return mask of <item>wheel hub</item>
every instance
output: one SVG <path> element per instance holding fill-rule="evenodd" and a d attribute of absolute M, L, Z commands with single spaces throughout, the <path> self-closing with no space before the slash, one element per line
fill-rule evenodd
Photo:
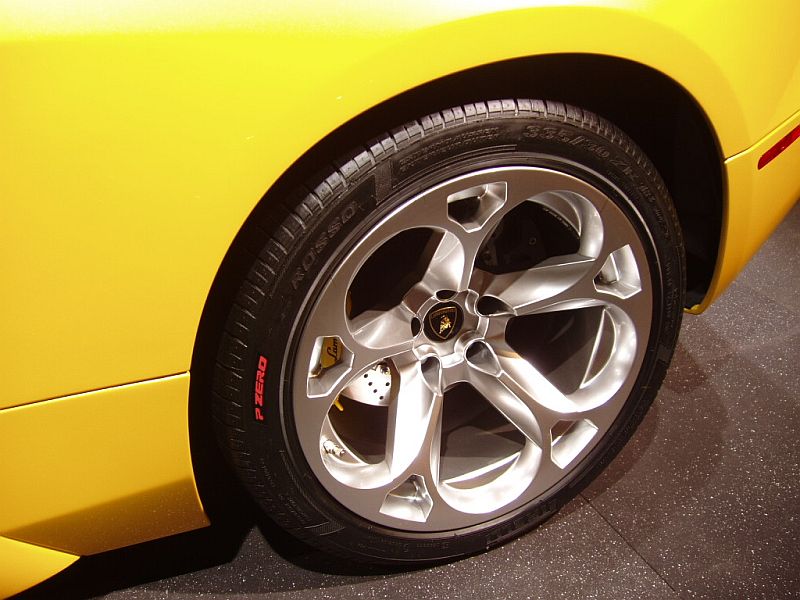
<path fill-rule="evenodd" d="M 426 314 L 423 321 L 425 334 L 431 342 L 444 342 L 458 335 L 464 321 L 462 308 L 456 302 L 445 302 L 436 305 Z"/>
<path fill-rule="evenodd" d="M 417 360 L 422 361 L 434 356 L 444 369 L 460 363 L 464 360 L 467 347 L 476 340 L 483 339 L 489 320 L 477 313 L 476 306 L 478 294 L 471 290 L 467 290 L 453 295 L 445 302 L 439 300 L 444 294 L 439 292 L 428 301 L 422 304 L 417 317 L 422 324 L 422 331 L 414 338 L 412 351 Z M 443 382 L 446 386 L 449 380 Z"/>

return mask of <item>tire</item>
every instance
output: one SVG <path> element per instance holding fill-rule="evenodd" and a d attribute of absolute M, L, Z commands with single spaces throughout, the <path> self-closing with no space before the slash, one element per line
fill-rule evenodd
<path fill-rule="evenodd" d="M 654 166 L 624 133 L 590 112 L 555 102 L 505 100 L 465 105 L 418 119 L 346 156 L 325 176 L 289 198 L 267 198 L 266 219 L 253 228 L 260 248 L 231 308 L 218 355 L 214 384 L 215 423 L 224 453 L 265 513 L 293 535 L 340 557 L 379 563 L 425 563 L 474 553 L 508 541 L 547 519 L 597 475 L 629 439 L 656 395 L 674 350 L 682 316 L 685 269 L 680 231 L 673 205 Z"/>

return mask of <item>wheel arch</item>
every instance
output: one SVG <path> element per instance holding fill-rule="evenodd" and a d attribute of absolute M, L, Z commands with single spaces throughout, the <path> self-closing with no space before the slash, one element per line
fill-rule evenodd
<path fill-rule="evenodd" d="M 352 118 L 321 139 L 294 162 L 266 192 L 240 230 L 217 272 L 201 317 L 191 366 L 190 421 L 191 439 L 206 439 L 214 433 L 205 415 L 210 414 L 210 384 L 217 345 L 238 283 L 245 276 L 250 257 L 260 250 L 251 243 L 253 229 L 269 221 L 269 208 L 350 150 L 390 129 L 420 116 L 463 103 L 494 98 L 525 97 L 557 100 L 580 106 L 608 119 L 632 137 L 653 161 L 666 183 L 677 209 L 687 249 L 687 307 L 699 303 L 709 286 L 716 264 L 723 223 L 724 176 L 721 149 L 712 125 L 695 99 L 677 82 L 656 70 L 629 60 L 594 54 L 553 54 L 502 61 L 480 66 L 430 81 L 393 97 Z M 208 444 L 192 444 L 195 466 L 200 490 L 212 518 L 216 485 L 203 473 L 210 462 L 219 462 Z M 222 476 L 218 469 L 210 469 L 212 478 Z"/>

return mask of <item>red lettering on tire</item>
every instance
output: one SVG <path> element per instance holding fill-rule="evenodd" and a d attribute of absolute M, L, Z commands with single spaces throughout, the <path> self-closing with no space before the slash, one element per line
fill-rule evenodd
<path fill-rule="evenodd" d="M 259 356 L 258 366 L 256 374 L 254 398 L 254 416 L 257 421 L 263 421 L 264 417 L 262 409 L 264 401 L 263 397 L 264 389 L 264 380 L 268 363 L 268 359 L 263 356 Z"/>

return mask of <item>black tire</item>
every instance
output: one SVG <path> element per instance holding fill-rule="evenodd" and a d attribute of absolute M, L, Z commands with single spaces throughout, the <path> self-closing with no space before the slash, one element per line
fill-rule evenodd
<path fill-rule="evenodd" d="M 293 535 L 340 557 L 379 563 L 429 562 L 477 552 L 505 542 L 541 523 L 573 497 L 608 464 L 630 437 L 654 399 L 675 348 L 682 315 L 685 269 L 680 229 L 673 205 L 655 168 L 631 140 L 613 125 L 586 111 L 556 102 L 500 100 L 465 105 L 421 118 L 395 130 L 348 155 L 319 180 L 287 198 L 265 197 L 267 220 L 250 227 L 260 239 L 260 251 L 241 286 L 229 316 L 219 351 L 213 389 L 216 430 L 224 453 L 265 513 Z M 636 338 L 639 365 L 620 386 L 629 388 L 595 441 L 576 447 L 583 454 L 545 491 L 520 503 L 488 512 L 486 517 L 465 517 L 456 528 L 427 528 L 423 522 L 403 527 L 401 521 L 365 518 L 323 485 L 299 439 L 293 386 L 307 377 L 306 356 L 296 357 L 304 329 L 334 272 L 359 241 L 367 238 L 392 211 L 443 182 L 502 167 L 546 169 L 586 183 L 611 201 L 639 240 L 643 257 L 636 266 L 651 299 L 638 303 L 653 310 L 645 321 L 650 327 Z M 561 214 L 546 208 L 540 237 L 548 238 L 546 228 L 571 228 Z M 493 318 L 492 307 L 472 314 L 463 305 L 456 307 L 475 322 Z M 416 480 L 411 507 L 431 510 Z M 388 388 L 400 376 L 382 362 Z M 506 262 L 534 259 L 519 258 L 514 248 L 504 251 Z M 555 439 L 555 425 L 542 439 Z M 320 465 L 330 460 L 321 450 Z M 445 364 L 436 357 L 439 375 Z M 594 278 L 596 288 L 606 280 Z M 610 353 L 619 351 L 614 341 Z"/>

